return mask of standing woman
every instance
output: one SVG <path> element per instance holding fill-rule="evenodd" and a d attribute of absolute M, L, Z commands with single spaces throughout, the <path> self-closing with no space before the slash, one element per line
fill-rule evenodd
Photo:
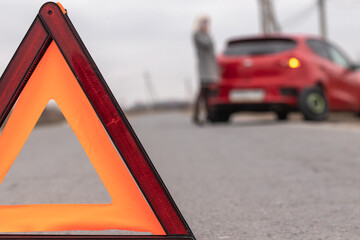
<path fill-rule="evenodd" d="M 215 56 L 214 47 L 212 40 L 209 34 L 210 23 L 210 19 L 207 17 L 200 17 L 197 22 L 195 31 L 193 35 L 193 39 L 197 54 L 198 66 L 198 73 L 200 84 L 200 91 L 196 99 L 193 116 L 193 120 L 195 124 L 201 124 L 207 119 L 200 119 L 199 116 L 200 105 L 203 100 L 205 102 L 207 117 L 209 114 L 208 98 L 209 92 L 209 88 L 211 84 L 218 81 L 218 67 Z"/>

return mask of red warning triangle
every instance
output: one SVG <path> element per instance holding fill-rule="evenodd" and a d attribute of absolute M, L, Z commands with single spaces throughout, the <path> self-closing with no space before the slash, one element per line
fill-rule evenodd
<path fill-rule="evenodd" d="M 0 80 L 0 127 L 13 108 L 11 114 L 0 136 L 0 184 L 13 163 L 49 100 L 54 99 L 72 128 L 112 198 L 111 204 L 50 204 L 28 205 L 0 205 L 0 232 L 27 232 L 85 230 L 103 230 L 114 229 L 154 233 L 150 236 L 100 236 L 58 235 L 56 237 L 41 235 L 42 238 L 73 239 L 95 238 L 122 239 L 195 239 L 193 235 L 131 127 L 68 17 L 66 12 L 60 4 L 46 3 L 41 8 L 36 18 L 5 71 Z M 17 238 L 38 239 L 38 235 L 8 235 L 0 234 L 0 238 Z"/>

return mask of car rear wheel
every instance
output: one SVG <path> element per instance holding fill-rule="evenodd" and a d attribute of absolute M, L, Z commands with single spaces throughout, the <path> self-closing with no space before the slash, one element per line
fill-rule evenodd
<path fill-rule="evenodd" d="M 305 120 L 316 121 L 322 121 L 326 119 L 328 115 L 328 104 L 324 93 L 322 89 L 318 87 L 313 87 L 315 88 L 309 88 L 305 89 L 300 93 L 299 98 L 299 107 L 304 116 Z"/>
<path fill-rule="evenodd" d="M 208 120 L 212 123 L 228 122 L 230 118 L 231 113 L 218 111 L 214 111 L 210 113 L 208 117 Z"/>
<path fill-rule="evenodd" d="M 290 112 L 286 111 L 278 111 L 276 112 L 277 120 L 282 121 L 287 120 L 288 118 L 288 113 Z"/>

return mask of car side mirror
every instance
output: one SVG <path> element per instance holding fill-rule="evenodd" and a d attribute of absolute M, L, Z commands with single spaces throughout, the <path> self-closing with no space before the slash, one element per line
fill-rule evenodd
<path fill-rule="evenodd" d="M 360 69 L 360 65 L 358 64 L 352 64 L 349 66 L 349 70 L 354 71 L 359 70 Z"/>

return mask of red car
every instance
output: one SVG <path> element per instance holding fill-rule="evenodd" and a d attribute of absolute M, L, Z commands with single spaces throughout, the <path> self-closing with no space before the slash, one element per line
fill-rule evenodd
<path fill-rule="evenodd" d="M 228 41 L 225 51 L 218 58 L 222 79 L 211 87 L 208 103 L 210 107 L 209 120 L 213 122 L 227 122 L 232 113 L 242 111 L 273 111 L 279 120 L 286 120 L 290 111 L 301 111 L 307 120 L 320 121 L 326 119 L 329 111 L 347 111 L 360 112 L 360 73 L 358 69 L 340 49 L 319 37 L 298 35 L 278 35 L 274 36 L 264 36 L 248 38 L 238 38 Z"/>

